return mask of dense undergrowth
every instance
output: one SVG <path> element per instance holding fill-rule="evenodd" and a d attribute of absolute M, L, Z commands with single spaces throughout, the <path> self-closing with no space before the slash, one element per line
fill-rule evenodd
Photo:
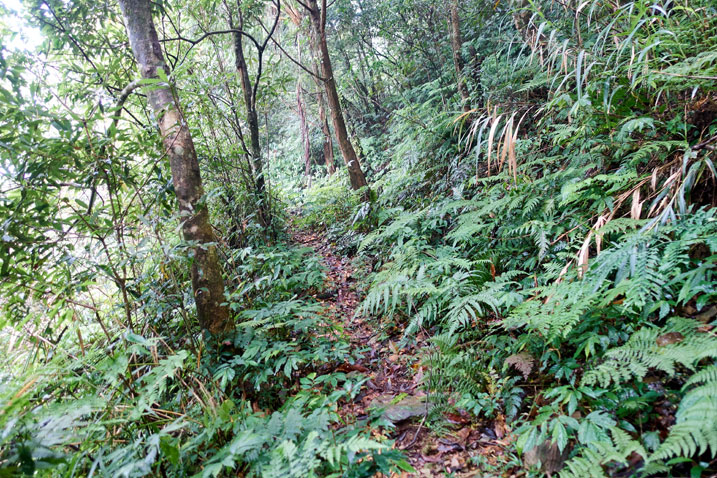
<path fill-rule="evenodd" d="M 503 463 L 486 463 L 478 453 L 473 460 L 485 476 L 556 474 L 563 476 L 710 476 L 717 473 L 717 230 L 714 149 L 717 144 L 717 9 L 713 2 L 466 2 L 464 53 L 471 107 L 461 110 L 453 68 L 443 51 L 433 52 L 439 8 L 427 0 L 405 1 L 394 9 L 391 2 L 343 2 L 331 14 L 336 49 L 352 42 L 345 31 L 367 32 L 382 39 L 366 66 L 375 84 L 366 89 L 347 58 L 338 80 L 373 194 L 350 193 L 341 174 L 314 178 L 310 189 L 299 179 L 298 131 L 281 123 L 288 114 L 278 106 L 264 127 L 273 162 L 268 165 L 268 196 L 259 202 L 273 222 L 258 217 L 250 167 L 237 160 L 247 151 L 232 135 L 236 113 L 223 64 L 187 73 L 180 63 L 176 76 L 193 109 L 189 117 L 203 171 L 235 331 L 218 340 L 201 333 L 188 278 L 193 245 L 178 239 L 169 174 L 152 128 L 142 123 L 106 128 L 112 117 L 88 93 L 64 85 L 31 82 L 33 57 L 0 49 L 0 152 L 3 162 L 0 354 L 0 476 L 331 476 L 362 477 L 414 472 L 390 441 L 370 432 L 386 422 L 374 417 L 346 426 L 336 409 L 361 393 L 366 377 L 336 371 L 338 365 L 356 360 L 342 329 L 328 319 L 316 295 L 324 289 L 325 271 L 314 252 L 291 245 L 287 226 L 320 230 L 341 253 L 352 255 L 365 278 L 360 312 L 388 329 L 401 329 L 404 345 L 420 335 L 431 337 L 421 359 L 428 372 L 423 385 L 443 410 L 468 411 L 476 426 L 499 426 L 505 434 Z M 257 89 L 267 105 L 290 89 L 274 53 L 267 65 L 272 83 Z M 87 44 L 103 46 L 93 60 L 104 69 L 105 46 L 125 34 L 109 21 L 107 38 L 90 36 Z M 135 67 L 120 54 L 104 71 L 92 71 L 106 83 Z M 119 15 L 82 4 L 65 19 L 68 30 L 83 24 L 85 15 Z M 62 58 L 71 41 L 54 39 L 49 59 Z M 62 101 L 42 98 L 69 98 L 77 113 L 58 115 Z M 410 41 L 396 41 L 389 26 L 401 23 Z M 428 426 L 441 433 L 441 413 L 432 413 Z M 403 16 L 406 9 L 426 13 L 420 21 Z M 194 22 L 211 17 L 199 3 Z M 72 61 L 62 81 L 79 74 Z M 140 98 L 132 111 L 147 112 Z M 219 42 L 205 56 L 222 51 Z"/>
<path fill-rule="evenodd" d="M 295 247 L 265 248 L 239 250 L 241 262 L 233 279 L 241 284 L 230 305 L 239 312 L 237 331 L 209 350 L 200 336 L 189 334 L 172 338 L 147 330 L 145 334 L 123 332 L 115 340 L 76 350 L 67 344 L 65 351 L 49 354 L 36 365 L 3 370 L 2 399 L 2 477 L 43 473 L 61 476 L 120 476 L 173 475 L 222 476 L 229 470 L 245 470 L 249 476 L 368 476 L 407 464 L 385 444 L 370 439 L 362 427 L 338 428 L 337 404 L 354 397 L 362 380 L 339 372 L 326 371 L 326 367 L 352 359 L 342 332 L 320 315 L 322 307 L 305 293 L 321 289 L 325 273 L 312 251 Z M 9 351 L 7 366 L 27 359 L 27 350 Z"/>
<path fill-rule="evenodd" d="M 524 24 L 530 40 L 503 48 L 487 33 L 473 42 L 485 58 L 474 84 L 474 100 L 485 104 L 488 114 L 445 115 L 440 104 L 440 90 L 430 83 L 411 90 L 416 103 L 401 110 L 390 124 L 389 140 L 391 168 L 380 180 L 380 198 L 368 217 L 345 214 L 343 224 L 371 276 L 361 311 L 400 325 L 408 342 L 419 331 L 429 331 L 435 349 L 423 358 L 434 371 L 426 386 L 477 416 L 507 422 L 514 435 L 513 448 L 524 455 L 548 440 L 559 453 L 537 455 L 544 462 L 570 456 L 560 476 L 705 476 L 716 472 L 717 434 L 715 303 L 717 228 L 714 206 L 715 171 L 713 149 L 703 147 L 717 134 L 714 77 L 717 66 L 714 38 L 716 12 L 710 2 L 670 3 L 670 10 L 634 1 L 616 8 L 589 2 L 582 6 L 581 26 L 565 20 L 557 4 L 532 11 L 532 22 Z M 306 218 L 316 225 L 334 224 L 341 217 L 331 208 L 318 217 L 311 208 L 341 200 L 327 188 L 315 188 Z M 430 126 L 427 131 L 400 119 L 411 114 Z"/>

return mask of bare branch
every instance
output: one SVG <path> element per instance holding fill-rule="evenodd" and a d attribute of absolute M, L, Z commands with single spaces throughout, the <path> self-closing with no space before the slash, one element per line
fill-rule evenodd
<path fill-rule="evenodd" d="M 296 2 L 310 12 L 312 12 L 312 9 L 307 5 L 301 1 L 299 0 L 295 0 Z"/>
<path fill-rule="evenodd" d="M 194 40 L 180 36 L 172 38 L 165 39 L 161 39 L 160 42 L 179 41 L 183 41 L 189 43 L 193 46 L 199 43 L 205 39 L 210 36 L 222 34 L 237 33 L 242 35 L 246 37 L 252 41 L 257 48 L 260 48 L 258 41 L 251 35 L 242 30 L 236 29 L 225 29 L 227 30 L 222 30 L 206 32 L 200 37 Z"/>
<path fill-rule="evenodd" d="M 326 28 L 327 6 L 327 4 L 326 0 L 322 0 L 321 17 L 320 22 L 321 20 L 321 33 L 325 36 Z"/>
<path fill-rule="evenodd" d="M 258 87 L 263 71 L 263 53 L 270 39 L 272 38 L 278 24 L 281 12 L 281 5 L 280 0 L 276 0 L 275 4 L 277 9 L 275 18 L 272 27 L 268 33 L 261 47 L 257 45 L 258 53 L 258 68 L 252 92 L 252 101 L 254 107 L 256 104 L 256 100 Z"/>
<path fill-rule="evenodd" d="M 322 77 L 309 69 L 289 54 L 276 39 L 275 40 L 272 35 L 271 40 L 278 49 L 292 62 L 298 66 L 307 73 L 317 79 L 321 81 L 326 81 L 326 78 Z M 267 34 L 269 31 L 260 19 L 259 23 L 264 30 Z"/>

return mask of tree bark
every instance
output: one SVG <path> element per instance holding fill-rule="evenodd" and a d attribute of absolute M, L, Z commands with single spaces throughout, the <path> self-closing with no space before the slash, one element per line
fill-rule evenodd
<path fill-rule="evenodd" d="M 323 150 L 324 158 L 329 176 L 333 175 L 336 171 L 332 136 L 326 113 L 326 104 L 325 89 L 320 78 L 319 60 L 315 58 L 313 63 L 314 78 L 317 90 L 317 100 L 320 126 L 324 137 Z M 310 41 L 313 43 L 313 39 Z"/>
<path fill-rule="evenodd" d="M 326 100 L 323 91 L 319 88 L 317 95 L 319 119 L 324 138 L 323 149 L 324 157 L 329 175 L 333 175 L 336 172 L 334 155 L 333 142 L 329 125 L 326 113 Z"/>
<path fill-rule="evenodd" d="M 219 334 L 234 328 L 225 301 L 223 279 L 216 249 L 214 245 L 215 239 L 209 220 L 207 206 L 202 203 L 203 189 L 198 161 L 191 135 L 176 98 L 176 92 L 172 86 L 157 84 L 147 94 L 148 102 L 156 116 L 165 151 L 169 159 L 175 192 L 183 219 L 182 226 L 184 240 L 196 242 L 191 270 L 191 277 L 199 322 L 202 328 L 213 334 Z M 133 53 L 140 68 L 141 76 L 146 79 L 158 79 L 158 70 L 168 72 L 151 14 L 150 0 L 119 0 Z"/>
<path fill-rule="evenodd" d="M 320 77 L 321 77 L 314 46 L 314 36 L 310 33 L 310 51 L 315 52 L 312 56 L 311 67 L 316 88 L 320 127 L 324 136 L 323 149 L 324 159 L 329 176 L 333 175 L 336 171 L 335 167 L 334 156 L 333 143 L 329 126 L 326 116 L 326 102 L 324 90 Z M 300 27 L 303 17 L 300 11 L 291 6 L 291 4 L 286 4 L 286 10 L 290 19 L 298 29 Z M 298 62 L 301 63 L 301 49 L 299 43 L 299 38 L 297 33 L 296 43 L 298 55 Z"/>
<path fill-rule="evenodd" d="M 314 41 L 317 52 L 320 59 L 320 65 L 328 102 L 333 122 L 334 129 L 342 156 L 346 164 L 352 189 L 356 190 L 368 186 L 357 155 L 353 146 L 350 141 L 337 90 L 326 39 L 325 25 L 326 21 L 326 4 L 324 0 L 321 11 L 318 6 L 316 0 L 307 0 L 308 9 L 315 36 Z M 368 193 L 364 199 L 368 198 Z"/>
<path fill-rule="evenodd" d="M 241 1 L 239 0 L 239 24 L 235 25 L 230 11 L 229 15 L 229 25 L 232 30 L 238 30 L 233 32 L 233 42 L 235 58 L 235 65 L 239 78 L 244 98 L 250 135 L 249 148 L 250 163 L 254 178 L 258 203 L 259 222 L 266 228 L 271 224 L 267 208 L 265 179 L 263 173 L 263 164 L 261 156 L 261 148 L 259 136 L 259 130 L 258 115 L 256 109 L 256 98 L 254 98 L 253 89 L 243 51 L 243 36 L 238 32 L 244 28 L 241 10 Z"/>
<path fill-rule="evenodd" d="M 299 116 L 301 133 L 304 151 L 304 160 L 306 184 L 309 189 L 311 186 L 311 167 L 310 144 L 310 139 L 306 119 L 306 110 L 302 95 L 303 92 L 300 73 L 296 81 L 296 89 L 297 107 Z M 301 63 L 301 49 L 297 48 L 298 53 L 298 62 Z M 295 41 L 297 46 L 299 39 L 297 34 Z"/>
<path fill-rule="evenodd" d="M 305 106 L 302 97 L 302 88 L 301 81 L 297 79 L 296 93 L 298 110 L 303 147 L 306 183 L 307 181 L 307 187 L 311 187 L 311 167 L 310 144 L 309 132 L 307 127 Z"/>
<path fill-rule="evenodd" d="M 471 111 L 470 96 L 465 80 L 464 71 L 465 66 L 462 55 L 462 40 L 460 28 L 460 20 L 458 6 L 458 0 L 451 0 L 450 9 L 451 42 L 454 64 L 456 74 L 457 88 L 462 100 L 462 107 L 464 112 Z"/>

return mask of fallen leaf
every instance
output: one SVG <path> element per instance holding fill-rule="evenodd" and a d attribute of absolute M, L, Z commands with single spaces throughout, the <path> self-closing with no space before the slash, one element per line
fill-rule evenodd
<path fill-rule="evenodd" d="M 460 450 L 463 448 L 462 447 L 455 443 L 439 443 L 437 446 L 438 451 L 441 453 L 446 453 Z"/>
<path fill-rule="evenodd" d="M 524 379 L 527 379 L 533 369 L 535 361 L 531 355 L 526 352 L 522 352 L 517 354 L 512 355 L 506 358 L 505 363 L 513 367 L 517 370 L 523 375 Z"/>
<path fill-rule="evenodd" d="M 464 417 L 458 414 L 454 413 L 447 412 L 443 414 L 445 415 L 444 416 L 449 423 L 462 425 L 465 424 L 470 423 L 470 419 Z"/>
<path fill-rule="evenodd" d="M 494 428 L 495 434 L 498 439 L 502 439 L 506 434 L 508 430 L 505 421 L 505 417 L 500 413 L 496 418 L 494 424 Z"/>
<path fill-rule="evenodd" d="M 357 371 L 363 373 L 368 373 L 370 370 L 366 367 L 360 364 L 353 364 L 346 363 L 339 365 L 336 369 L 336 371 L 348 373 L 348 372 Z"/>

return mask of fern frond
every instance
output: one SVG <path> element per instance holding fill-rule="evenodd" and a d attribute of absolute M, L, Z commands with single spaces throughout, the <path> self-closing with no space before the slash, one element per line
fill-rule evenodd
<path fill-rule="evenodd" d="M 634 333 L 624 346 L 609 350 L 605 355 L 607 361 L 584 375 L 582 383 L 587 386 L 598 384 L 603 387 L 635 378 L 639 379 L 645 376 L 650 369 L 660 370 L 670 375 L 675 375 L 675 366 L 679 364 L 690 369 L 694 369 L 695 364 L 707 357 L 717 357 L 717 338 L 698 332 L 699 322 L 687 319 L 673 319 L 662 329 L 645 327 Z M 658 338 L 670 333 L 679 334 L 680 340 L 674 343 L 661 344 Z"/>

